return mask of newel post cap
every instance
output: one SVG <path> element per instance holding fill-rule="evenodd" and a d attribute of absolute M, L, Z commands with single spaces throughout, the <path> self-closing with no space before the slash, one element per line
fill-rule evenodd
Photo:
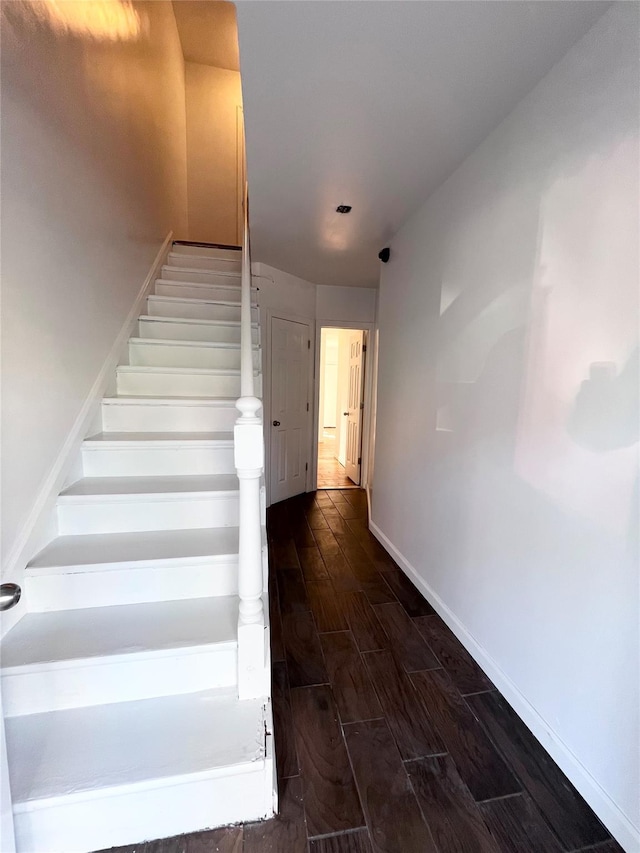
<path fill-rule="evenodd" d="M 236 407 L 240 412 L 243 420 L 259 421 L 257 414 L 262 407 L 262 401 L 256 397 L 252 396 L 247 396 L 241 397 L 236 401 Z"/>

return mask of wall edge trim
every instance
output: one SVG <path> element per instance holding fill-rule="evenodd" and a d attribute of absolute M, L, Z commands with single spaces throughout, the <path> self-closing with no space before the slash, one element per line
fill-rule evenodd
<path fill-rule="evenodd" d="M 73 424 L 48 473 L 40 484 L 32 508 L 22 525 L 2 569 L 2 580 L 8 580 L 20 573 L 37 550 L 45 544 L 38 541 L 37 534 L 41 529 L 46 514 L 52 510 L 59 492 L 64 486 L 64 482 L 92 420 L 96 416 L 97 410 L 122 351 L 141 312 L 141 307 L 154 284 L 158 273 L 171 247 L 174 232 L 170 231 L 165 237 L 111 348 L 76 417 Z M 12 626 L 13 621 L 7 620 L 2 626 L 4 634 Z"/>
<path fill-rule="evenodd" d="M 517 714 L 591 807 L 598 817 L 624 849 L 630 851 L 640 849 L 640 830 L 620 808 L 573 752 L 555 732 L 514 683 L 503 671 L 491 656 L 468 631 L 465 626 L 372 519 L 370 514 L 369 526 L 372 533 L 391 555 L 485 672 Z"/>

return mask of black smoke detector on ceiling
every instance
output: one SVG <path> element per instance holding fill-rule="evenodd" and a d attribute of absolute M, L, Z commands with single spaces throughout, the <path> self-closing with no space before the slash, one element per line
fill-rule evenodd
<path fill-rule="evenodd" d="M 336 212 L 340 213 L 341 214 L 347 214 L 352 210 L 352 206 L 348 205 L 340 205 L 336 208 Z"/>

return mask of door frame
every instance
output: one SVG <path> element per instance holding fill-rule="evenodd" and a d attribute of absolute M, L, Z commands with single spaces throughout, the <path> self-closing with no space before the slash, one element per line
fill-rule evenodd
<path fill-rule="evenodd" d="M 313 422 L 310 472 L 311 476 L 307 487 L 308 491 L 317 489 L 318 448 L 320 373 L 320 355 L 321 329 L 326 328 L 362 330 L 364 333 L 364 342 L 366 346 L 366 352 L 364 362 L 364 406 L 362 419 L 361 454 L 361 479 L 360 488 L 366 489 L 368 484 L 371 431 L 371 416 L 372 384 L 373 372 L 370 368 L 373 364 L 374 324 L 370 322 L 327 320 L 315 320 L 315 338 L 313 392 Z"/>
<path fill-rule="evenodd" d="M 315 366 L 314 358 L 316 329 L 313 318 L 306 317 L 277 309 L 268 308 L 265 313 L 265 321 L 264 328 L 265 334 L 263 363 L 263 415 L 265 450 L 265 473 L 266 505 L 271 506 L 271 453 L 272 427 L 271 404 L 272 362 L 272 342 L 271 328 L 273 319 L 278 319 L 305 324 L 309 327 L 311 344 L 308 370 L 307 391 L 309 402 L 309 415 L 307 429 L 307 452 L 308 466 L 306 474 L 305 487 L 306 492 L 311 490 L 316 479 L 312 479 L 313 465 L 313 459 L 310 453 L 311 431 L 315 415 L 314 409 L 313 386 Z"/>

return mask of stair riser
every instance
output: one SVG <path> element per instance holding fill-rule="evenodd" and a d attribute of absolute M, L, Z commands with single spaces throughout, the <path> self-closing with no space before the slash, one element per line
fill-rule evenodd
<path fill-rule="evenodd" d="M 241 276 L 239 272 L 221 272 L 209 271 L 204 269 L 184 268 L 177 266 L 164 265 L 161 269 L 161 274 L 160 278 L 175 281 L 193 282 L 218 285 L 230 285 L 234 284 L 239 285 L 241 281 Z M 188 266 L 184 263 L 183 267 Z"/>
<path fill-rule="evenodd" d="M 213 326 L 208 324 L 182 323 L 158 319 L 156 320 L 139 320 L 138 325 L 138 336 L 145 338 L 181 340 L 228 343 L 240 343 L 241 337 L 241 330 L 239 325 L 226 325 Z M 252 340 L 255 346 L 259 338 L 257 328 L 252 328 Z"/>
<path fill-rule="evenodd" d="M 212 688 L 233 686 L 237 679 L 237 648 L 235 644 L 226 644 L 218 648 L 190 650 L 188 654 L 174 653 L 156 654 L 134 660 L 126 660 L 127 656 L 70 662 L 63 667 L 55 667 L 13 675 L 9 673 L 2 677 L 3 708 L 7 717 L 144 699 L 195 692 Z"/>
<path fill-rule="evenodd" d="M 155 287 L 155 295 L 161 295 L 182 298 L 207 299 L 232 302 L 240 304 L 241 298 L 240 287 L 227 287 L 202 284 L 184 283 L 168 283 L 157 281 Z"/>
<path fill-rule="evenodd" d="M 182 405 L 178 402 L 170 405 L 119 404 L 103 403 L 102 410 L 102 418 L 103 430 L 107 432 L 207 432 L 232 430 L 239 415 L 238 410 L 233 406 L 210 406 Z"/>
<path fill-rule="evenodd" d="M 117 390 L 119 395 L 160 397 L 164 396 L 205 397 L 225 397 L 236 398 L 240 396 L 240 374 L 212 376 L 205 374 L 138 373 L 132 372 L 123 373 L 117 372 Z M 260 382 L 260 377 L 256 377 L 256 394 L 261 397 Z"/>
<path fill-rule="evenodd" d="M 241 261 L 232 259 L 222 258 L 213 258 L 202 256 L 188 256 L 181 254 L 169 253 L 166 266 L 197 269 L 203 269 L 211 271 L 224 272 L 241 272 Z"/>
<path fill-rule="evenodd" d="M 108 533 L 232 526 L 238 526 L 238 499 L 236 494 L 212 498 L 206 497 L 200 499 L 192 497 L 155 500 L 151 499 L 130 501 L 124 498 L 117 501 L 100 500 L 83 503 L 58 503 L 58 515 L 59 535 L 81 535 L 95 533 Z"/>
<path fill-rule="evenodd" d="M 236 595 L 238 590 L 237 577 L 237 558 L 230 557 L 222 561 L 218 558 L 211 557 L 192 562 L 175 563 L 169 566 L 149 566 L 137 569 L 132 563 L 121 569 L 108 568 L 103 571 L 66 572 L 61 568 L 60 573 L 52 574 L 27 573 L 25 580 L 25 591 L 31 612 L 54 611 L 210 597 Z"/>
<path fill-rule="evenodd" d="M 187 346 L 178 344 L 129 342 L 129 365 L 146 366 L 192 367 L 199 368 L 226 369 L 240 369 L 240 347 L 235 347 Z M 260 354 L 256 349 L 253 354 L 253 365 L 256 370 L 260 365 Z"/>
<path fill-rule="evenodd" d="M 228 249 L 204 246 L 176 244 L 172 246 L 171 250 L 174 255 L 181 254 L 192 256 L 197 255 L 207 257 L 220 259 L 241 260 L 241 250 L 237 249 Z"/>
<path fill-rule="evenodd" d="M 96 449 L 83 448 L 82 455 L 84 477 L 162 476 L 167 475 L 202 475 L 234 472 L 233 444 L 221 447 L 191 447 L 181 446 L 176 441 L 176 447 L 150 447 L 117 449 L 112 447 Z"/>
<path fill-rule="evenodd" d="M 254 762 L 249 772 L 230 771 L 207 778 L 186 776 L 168 780 L 166 786 L 140 784 L 134 789 L 118 795 L 105 796 L 100 791 L 79 800 L 61 798 L 47 807 L 31 803 L 28 810 L 16 809 L 14 821 L 18 850 L 30 853 L 50 853 L 57 850 L 66 853 L 82 853 L 140 842 L 146 839 L 170 837 L 211 827 L 263 819 L 272 813 L 270 795 L 273 770 L 272 760 Z"/>
<path fill-rule="evenodd" d="M 240 307 L 234 305 L 230 306 L 204 302 L 184 302 L 179 300 L 169 301 L 164 300 L 160 297 L 150 296 L 147 301 L 147 315 L 158 316 L 219 321 L 240 321 Z M 257 309 L 253 308 L 252 313 L 252 322 L 257 322 Z"/>

